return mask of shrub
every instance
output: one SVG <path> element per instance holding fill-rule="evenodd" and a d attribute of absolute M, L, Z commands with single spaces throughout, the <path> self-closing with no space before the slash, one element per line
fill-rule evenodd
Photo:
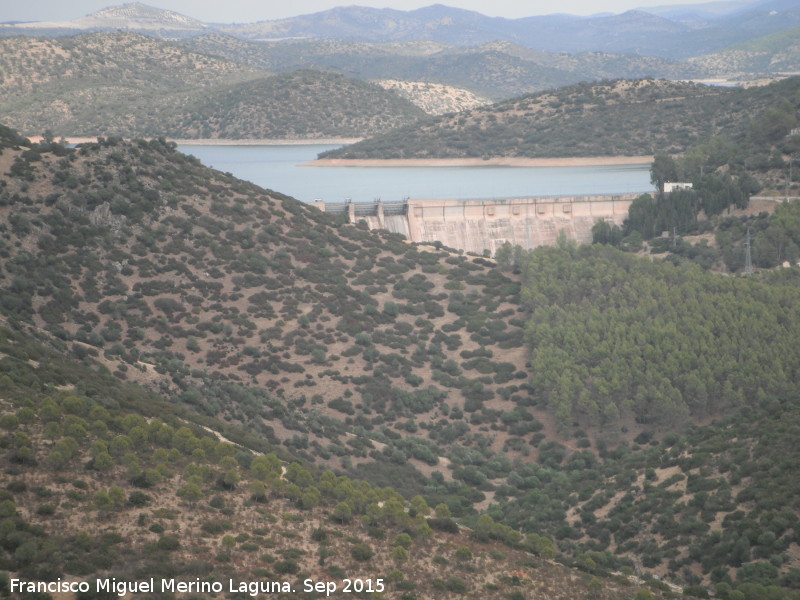
<path fill-rule="evenodd" d="M 287 559 L 285 560 L 276 561 L 273 566 L 275 573 L 280 575 L 285 574 L 295 574 L 299 572 L 300 568 L 296 561 L 292 559 Z"/>
<path fill-rule="evenodd" d="M 158 549 L 165 552 L 171 552 L 180 549 L 180 542 L 177 536 L 173 535 L 165 535 L 158 539 L 157 545 Z"/>
<path fill-rule="evenodd" d="M 467 593 L 468 588 L 467 584 L 465 580 L 457 576 L 449 576 L 445 582 L 445 589 L 453 593 L 462 594 Z"/>
<path fill-rule="evenodd" d="M 374 553 L 370 546 L 362 542 L 356 544 L 352 547 L 350 551 L 352 558 L 358 561 L 363 562 L 369 561 L 373 557 Z"/>

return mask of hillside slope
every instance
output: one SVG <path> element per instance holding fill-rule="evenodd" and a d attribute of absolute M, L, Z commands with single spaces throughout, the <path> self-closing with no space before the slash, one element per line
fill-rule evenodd
<path fill-rule="evenodd" d="M 211 57 L 187 51 L 180 47 L 139 35 L 127 33 L 111 34 L 89 34 L 59 39 L 14 37 L 2 40 L 2 87 L 0 93 L 3 99 L 28 94 L 59 83 L 87 81 L 97 83 L 125 85 L 132 90 L 140 86 L 163 87 L 170 83 L 174 86 L 212 88 L 216 86 L 265 76 L 264 71 L 241 65 L 229 60 Z"/>
<path fill-rule="evenodd" d="M 155 593 L 159 597 L 183 585 L 205 597 L 213 591 L 245 597 L 267 594 L 277 598 L 318 597 L 319 589 L 367 593 L 376 598 L 438 597 L 445 592 L 464 598 L 508 598 L 510 594 L 545 594 L 555 590 L 577 597 L 600 592 L 609 600 L 628 599 L 630 584 L 623 579 L 600 578 L 554 563 L 551 542 L 537 535 L 509 543 L 471 535 L 438 510 L 438 517 L 419 496 L 408 502 L 392 488 L 375 488 L 329 471 L 309 469 L 243 431 L 182 409 L 139 387 L 121 383 L 89 359 L 78 363 L 33 331 L 15 332 L 0 326 L 0 428 L 0 466 L 5 474 L 0 496 L 2 531 L 0 589 L 10 597 L 66 598 Z M 48 582 L 55 593 L 63 581 L 86 587 L 84 595 L 33 593 L 29 589 Z M 218 433 L 221 429 L 238 440 L 236 444 Z M 142 588 L 154 578 L 154 589 Z"/>
<path fill-rule="evenodd" d="M 750 90 L 710 87 L 689 83 L 658 80 L 626 80 L 580 84 L 511 100 L 457 115 L 443 116 L 416 127 L 402 129 L 324 154 L 324 158 L 442 158 L 507 156 L 516 157 L 548 157 L 642 155 L 683 152 L 718 135 L 725 135 L 733 139 L 746 132 L 750 122 L 769 109 L 793 98 L 800 83 L 800 78 L 795 77 L 772 85 Z"/>
<path fill-rule="evenodd" d="M 280 447 L 280 454 L 381 487 L 393 486 L 407 501 L 420 494 L 429 506 L 444 506 L 428 527 L 455 534 L 457 518 L 478 542 L 501 542 L 515 551 L 548 535 L 564 561 L 594 576 L 636 566 L 690 586 L 731 582 L 764 598 L 763 585 L 781 585 L 774 597 L 796 599 L 798 551 L 794 436 L 797 428 L 794 363 L 783 364 L 784 376 L 751 396 L 751 382 L 731 377 L 732 395 L 707 410 L 663 411 L 674 391 L 620 406 L 616 427 L 596 426 L 581 413 L 608 385 L 592 373 L 581 391 L 584 368 L 563 363 L 581 378 L 557 386 L 575 408 L 574 418 L 561 419 L 560 398 L 542 367 L 558 335 L 570 340 L 578 329 L 534 328 L 529 319 L 560 310 L 594 315 L 572 288 L 586 269 L 634 301 L 639 296 L 617 285 L 592 248 L 539 250 L 534 257 L 506 256 L 500 263 L 439 248 L 409 245 L 396 236 L 352 226 L 294 200 L 206 168 L 161 140 L 126 142 L 112 138 L 70 150 L 55 144 L 32 146 L 1 128 L 4 149 L 0 157 L 0 218 L 5 227 L 0 248 L 0 309 L 22 332 L 38 331 L 72 360 L 103 364 L 103 377 L 144 384 L 179 410 L 232 440 L 262 453 Z M 36 430 L 24 405 L 15 404 L 5 448 L 25 464 L 32 457 L 51 469 L 80 456 L 64 438 L 82 434 L 97 454 L 120 454 L 100 494 L 82 514 L 119 509 L 111 491 L 137 463 L 126 457 L 125 441 L 105 440 L 101 412 L 80 428 Z M 241 482 L 253 483 L 245 456 L 223 456 L 181 434 L 201 468 L 214 453 L 212 470 L 190 470 L 185 453 L 168 462 L 155 446 L 138 445 L 148 452 L 127 477 L 159 491 L 159 507 L 183 510 L 181 502 L 199 502 L 191 487 L 175 498 L 177 468 L 181 467 L 180 491 L 195 475 L 225 501 L 214 509 L 233 508 L 224 497 Z M 409 522 L 392 508 L 405 501 L 386 491 L 384 508 L 344 499 L 294 466 L 287 487 L 269 495 L 269 508 L 277 517 L 293 509 L 271 497 L 285 496 L 300 510 L 331 510 L 282 519 L 287 522 L 360 520 L 374 539 L 394 539 Z M 737 314 L 752 311 L 774 321 L 771 333 L 785 340 L 800 300 L 796 277 L 724 284 L 739 289 Z M 35 350 L 4 349 L 6 370 L 14 385 L 4 399 L 19 403 L 34 374 L 58 363 Z M 498 566 L 483 561 L 469 577 L 444 567 L 420 596 L 496 592 L 481 577 Z M 36 389 L 61 403 L 72 388 L 95 399 L 111 396 L 111 385 L 65 367 Z M 223 540 L 228 524 L 209 525 L 220 541 L 204 559 L 223 562 L 237 551 L 249 538 Z M 697 297 L 698 332 L 715 323 L 715 305 L 728 297 L 711 291 Z M 143 519 L 154 535 L 140 531 L 149 543 L 170 530 L 173 512 L 159 511 Z M 440 544 L 433 554 L 410 550 L 434 565 L 453 565 L 457 557 Z M 139 419 L 104 425 L 116 434 L 142 440 Z M 279 562 L 293 560 L 312 573 L 311 555 L 288 552 L 267 569 L 276 576 Z M 597 344 L 581 361 L 611 362 L 614 346 Z M 740 346 L 725 338 L 718 364 L 734 363 Z M 384 571 L 403 554 L 377 542 Z M 664 265 L 670 276 L 692 283 L 698 274 Z M 344 559 L 370 553 L 335 544 Z M 203 542 L 194 522 L 185 526 L 192 544 Z M 40 501 L 25 489 L 24 502 L 36 513 Z M 780 310 L 771 311 L 762 298 L 780 297 Z M 243 496 L 233 502 L 256 520 Z M 43 434 L 61 446 L 54 458 Z M 257 485 L 247 491 L 259 500 L 266 491 Z M 40 515 L 71 509 L 60 502 Z M 201 522 L 222 520 L 208 509 Z M 162 550 L 176 552 L 175 540 L 167 539 Z M 349 544 L 368 543 L 362 530 Z M 303 540 L 311 525 L 293 528 Z M 721 422 L 691 427 L 691 419 Z M 166 409 L 150 406 L 148 416 L 159 415 Z M 656 340 L 672 326 L 653 329 Z M 89 502 L 77 492 L 71 502 Z"/>
<path fill-rule="evenodd" d="M 153 106 L 158 105 L 160 110 L 167 111 L 186 102 L 187 97 L 268 75 L 262 71 L 225 60 L 207 57 L 141 35 L 121 33 L 117 34 L 87 34 L 70 38 L 42 39 L 17 37 L 0 40 L 3 79 L 0 88 L 0 108 L 7 122 L 31 135 L 38 135 L 48 128 L 58 135 L 106 135 L 112 133 L 129 133 L 143 122 L 157 122 L 159 117 Z"/>
<path fill-rule="evenodd" d="M 160 123 L 149 125 L 143 132 L 149 136 L 165 135 L 176 138 L 217 138 L 240 139 L 266 138 L 283 139 L 312 139 L 324 137 L 361 137 L 381 133 L 414 122 L 427 115 L 411 101 L 378 85 L 318 71 L 303 70 L 281 74 L 228 87 L 206 95 L 178 108 L 170 115 L 163 115 Z"/>
<path fill-rule="evenodd" d="M 170 136 L 184 139 L 193 137 L 250 138 L 289 137 L 362 137 L 412 122 L 424 113 L 409 102 L 378 87 L 321 73 L 305 72 L 272 79 L 270 73 L 224 59 L 210 57 L 135 33 L 89 34 L 69 38 L 43 39 L 17 37 L 0 40 L 3 79 L 0 83 L 0 110 L 8 123 L 31 136 L 48 130 L 56 136 Z M 272 103 L 280 110 L 264 110 Z"/>
<path fill-rule="evenodd" d="M 800 26 L 791 29 L 736 45 L 710 54 L 694 57 L 688 60 L 691 64 L 710 74 L 753 73 L 797 73 L 800 69 Z"/>
<path fill-rule="evenodd" d="M 494 397 L 516 380 L 524 382 L 521 322 L 513 320 L 517 282 L 465 257 L 408 245 L 395 236 L 378 237 L 355 227 L 339 227 L 331 218 L 304 204 L 210 170 L 159 141 L 124 144 L 114 138 L 61 156 L 32 149 L 2 156 L 11 176 L 3 190 L 2 216 L 33 253 L 15 251 L 10 240 L 4 268 L 10 282 L 24 283 L 15 274 L 27 269 L 30 282 L 53 280 L 55 286 L 25 285 L 16 301 L 6 298 L 5 309 L 75 344 L 76 353 L 102 354 L 112 371 L 162 387 L 209 412 L 242 421 L 278 442 L 303 434 L 303 448 L 315 449 L 336 465 L 344 442 L 342 421 L 362 410 L 369 416 L 357 419 L 359 427 L 376 428 L 382 419 L 434 419 L 446 397 L 474 396 L 477 404 Z M 440 305 L 453 294 L 452 310 L 469 315 L 472 325 L 453 319 Z M 464 372 L 453 364 L 474 351 L 481 358 Z M 59 267 L 54 270 L 47 255 L 54 246 L 62 249 Z M 495 380 L 478 381 L 487 367 L 501 370 Z M 514 408 L 506 390 L 495 406 Z M 244 394 L 243 402 L 229 402 L 229 394 Z M 325 403 L 309 400 L 322 390 Z M 355 391 L 370 400 L 350 399 Z M 445 363 L 450 375 L 436 372 Z M 453 389 L 440 389 L 437 378 Z M 282 408 L 284 397 L 294 409 Z"/>
<path fill-rule="evenodd" d="M 206 169 L 160 142 L 125 144 L 113 139 L 72 151 L 57 146 L 36 146 L 0 127 L 3 179 L 2 217 L 29 248 L 2 256 L 3 311 L 25 322 L 16 333 L 0 326 L 0 464 L 6 477 L 0 495 L 3 525 L 2 568 L 26 581 L 85 580 L 114 576 L 119 582 L 156 578 L 228 582 L 279 581 L 303 593 L 306 578 L 345 585 L 347 578 L 369 581 L 376 597 L 401 598 L 455 594 L 467 598 L 498 598 L 558 591 L 580 595 L 602 591 L 611 600 L 627 598 L 629 584 L 571 570 L 535 557 L 553 558 L 552 544 L 539 536 L 524 537 L 498 525 L 473 538 L 456 525 L 443 504 L 435 514 L 398 479 L 403 496 L 315 468 L 308 446 L 308 434 L 341 439 L 342 463 L 359 463 L 363 449 L 374 447 L 363 427 L 345 429 L 364 432 L 348 437 L 339 421 L 324 414 L 351 411 L 335 390 L 338 358 L 316 355 L 320 347 L 330 352 L 357 331 L 369 339 L 351 347 L 372 351 L 373 373 L 382 365 L 380 350 L 408 335 L 403 311 L 363 281 L 350 289 L 341 270 L 348 262 L 362 278 L 371 274 L 366 262 L 377 258 L 396 274 L 415 269 L 416 258 L 435 257 L 351 228 L 337 231 L 320 213 L 289 199 Z M 50 290 L 23 289 L 22 262 L 36 273 L 27 281 L 45 284 Z M 320 389 L 307 416 L 303 414 L 307 387 Z M 411 407 L 430 400 L 412 393 L 397 398 Z M 344 372 L 363 361 L 349 351 Z M 151 391 L 118 380 L 140 379 Z M 364 303 L 366 312 L 355 321 L 353 308 Z M 286 323 L 290 334 L 283 348 L 280 331 Z M 103 323 L 95 336 L 91 324 L 101 314 Z M 352 316 L 333 330 L 336 315 Z M 312 442 L 320 457 L 333 454 Z M 54 255 L 49 244 L 66 244 Z M 226 274 L 231 258 L 240 265 Z M 295 597 L 281 585 L 281 597 Z M 269 445 L 285 438 L 283 449 Z"/>
<path fill-rule="evenodd" d="M 426 114 L 437 115 L 461 111 L 492 103 L 489 99 L 478 96 L 467 90 L 423 81 L 406 81 L 389 79 L 375 80 L 377 85 L 389 90 L 410 101 L 423 110 Z"/>

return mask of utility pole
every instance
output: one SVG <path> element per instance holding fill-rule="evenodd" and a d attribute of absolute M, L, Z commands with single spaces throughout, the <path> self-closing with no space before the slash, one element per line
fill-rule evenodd
<path fill-rule="evenodd" d="M 746 236 L 745 249 L 745 275 L 750 275 L 753 273 L 753 269 L 751 251 L 751 241 L 750 228 L 748 227 Z"/>
<path fill-rule="evenodd" d="M 788 203 L 789 195 L 789 180 L 791 176 L 791 161 L 790 159 L 789 166 L 789 177 L 787 177 L 785 185 L 785 199 Z"/>

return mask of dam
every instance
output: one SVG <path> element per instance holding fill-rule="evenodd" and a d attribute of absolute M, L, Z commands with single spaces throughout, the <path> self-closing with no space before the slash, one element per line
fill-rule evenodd
<path fill-rule="evenodd" d="M 320 210 L 334 214 L 346 214 L 350 224 L 364 220 L 370 229 L 382 229 L 401 234 L 412 242 L 439 242 L 445 246 L 479 254 L 487 251 L 492 255 L 506 242 L 528 249 L 544 245 L 554 245 L 561 231 L 569 239 L 582 243 L 592 243 L 592 228 L 598 220 L 621 226 L 628 213 L 628 207 L 643 192 L 608 195 L 556 196 L 459 200 L 455 199 L 407 199 L 395 202 L 347 203 L 312 202 Z"/>

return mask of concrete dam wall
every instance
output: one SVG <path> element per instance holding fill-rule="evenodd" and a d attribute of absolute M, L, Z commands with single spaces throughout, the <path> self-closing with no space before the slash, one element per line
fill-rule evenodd
<path fill-rule="evenodd" d="M 446 246 L 480 254 L 487 250 L 493 255 L 500 246 L 507 242 L 527 248 L 555 244 L 560 232 L 580 243 L 590 243 L 592 238 L 591 229 L 599 219 L 619 226 L 627 216 L 629 205 L 640 193 L 631 194 L 463 200 L 449 199 L 411 199 L 401 202 L 348 203 L 338 204 L 314 203 L 319 209 L 336 214 L 346 213 L 350 222 L 366 221 L 370 229 L 384 229 L 404 235 L 407 239 L 417 242 L 440 242 Z"/>

